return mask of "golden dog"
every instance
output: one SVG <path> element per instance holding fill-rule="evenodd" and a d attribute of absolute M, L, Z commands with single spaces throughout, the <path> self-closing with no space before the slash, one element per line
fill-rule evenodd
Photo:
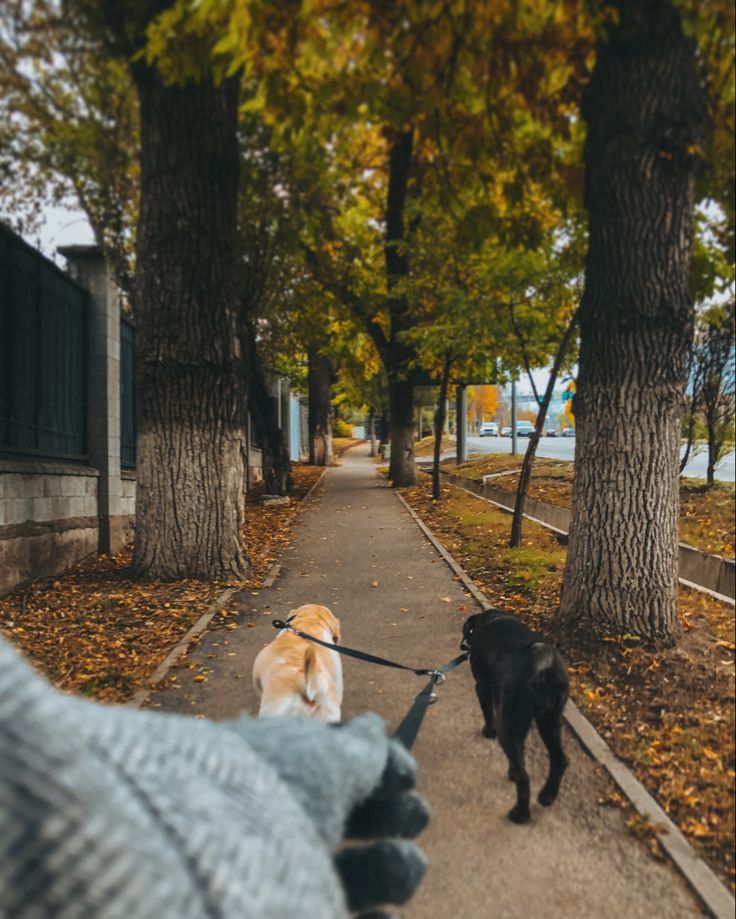
<path fill-rule="evenodd" d="M 331 722 L 340 721 L 343 690 L 342 668 L 339 654 L 301 638 L 284 628 L 274 640 L 259 652 L 253 665 L 253 683 L 261 701 L 258 715 L 301 715 Z M 291 611 L 289 615 L 294 617 L 289 624 L 295 628 L 327 642 L 338 643 L 340 639 L 340 622 L 327 607 L 310 604 Z"/>

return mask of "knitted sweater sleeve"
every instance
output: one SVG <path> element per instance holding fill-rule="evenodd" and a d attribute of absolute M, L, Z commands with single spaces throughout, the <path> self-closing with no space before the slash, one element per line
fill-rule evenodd
<path fill-rule="evenodd" d="M 185 717 L 104 706 L 57 693 L 41 679 L 0 639 L 0 915 L 24 919 L 182 919 L 208 917 L 251 919 L 328 919 L 347 916 L 345 897 L 332 860 L 350 812 L 380 784 L 390 748 L 382 723 L 375 715 L 360 716 L 339 729 L 318 722 L 274 719 L 217 724 Z"/>

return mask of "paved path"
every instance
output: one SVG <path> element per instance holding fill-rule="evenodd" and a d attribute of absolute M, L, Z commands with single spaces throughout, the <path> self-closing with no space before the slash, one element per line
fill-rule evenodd
<path fill-rule="evenodd" d="M 419 785 L 433 807 L 433 822 L 420 840 L 432 863 L 418 894 L 402 912 L 405 919 L 517 919 L 628 919 L 703 915 L 673 866 L 659 862 L 625 829 L 620 810 L 601 804 L 611 787 L 606 777 L 568 733 L 564 742 L 571 761 L 557 805 L 545 810 L 534 803 L 530 825 L 514 826 L 504 817 L 515 799 L 499 748 L 480 736 L 481 721 L 468 668 L 463 666 L 439 689 L 439 702 L 430 708 L 414 748 L 420 767 Z M 275 635 L 269 619 L 306 602 L 326 603 L 341 617 L 345 644 L 419 666 L 442 663 L 457 655 L 462 621 L 477 608 L 394 495 L 377 474 L 364 446 L 347 453 L 340 468 L 332 468 L 301 517 L 291 547 L 283 559 L 283 571 L 274 588 L 240 595 L 241 629 L 208 633 L 193 654 L 194 660 L 213 669 L 206 683 L 193 683 L 191 670 L 181 670 L 181 687 L 155 693 L 150 704 L 169 710 L 202 714 L 218 719 L 258 710 L 250 675 L 254 655 Z M 392 727 L 398 723 L 422 684 L 418 677 L 345 659 L 345 718 L 370 708 L 379 712 Z M 527 745 L 533 795 L 542 785 L 546 767 L 536 733 Z"/>

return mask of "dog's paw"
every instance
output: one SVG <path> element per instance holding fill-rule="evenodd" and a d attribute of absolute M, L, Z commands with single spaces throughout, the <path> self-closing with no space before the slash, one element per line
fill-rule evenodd
<path fill-rule="evenodd" d="M 537 800 L 541 805 L 546 807 L 552 805 L 558 796 L 558 791 L 544 787 L 539 792 Z"/>
<path fill-rule="evenodd" d="M 508 818 L 513 822 L 519 824 L 524 824 L 529 822 L 530 818 L 530 814 L 528 808 L 520 807 L 518 804 L 508 812 Z"/>
<path fill-rule="evenodd" d="M 482 729 L 482 735 L 489 739 L 495 739 L 497 736 L 497 732 L 495 728 L 491 727 L 486 724 Z"/>

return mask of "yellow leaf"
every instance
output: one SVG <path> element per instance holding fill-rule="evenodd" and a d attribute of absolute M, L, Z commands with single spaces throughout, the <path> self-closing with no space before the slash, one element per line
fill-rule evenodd
<path fill-rule="evenodd" d="M 207 681 L 207 677 L 206 676 L 202 674 L 197 674 L 193 679 L 194 682 L 203 682 Z"/>

